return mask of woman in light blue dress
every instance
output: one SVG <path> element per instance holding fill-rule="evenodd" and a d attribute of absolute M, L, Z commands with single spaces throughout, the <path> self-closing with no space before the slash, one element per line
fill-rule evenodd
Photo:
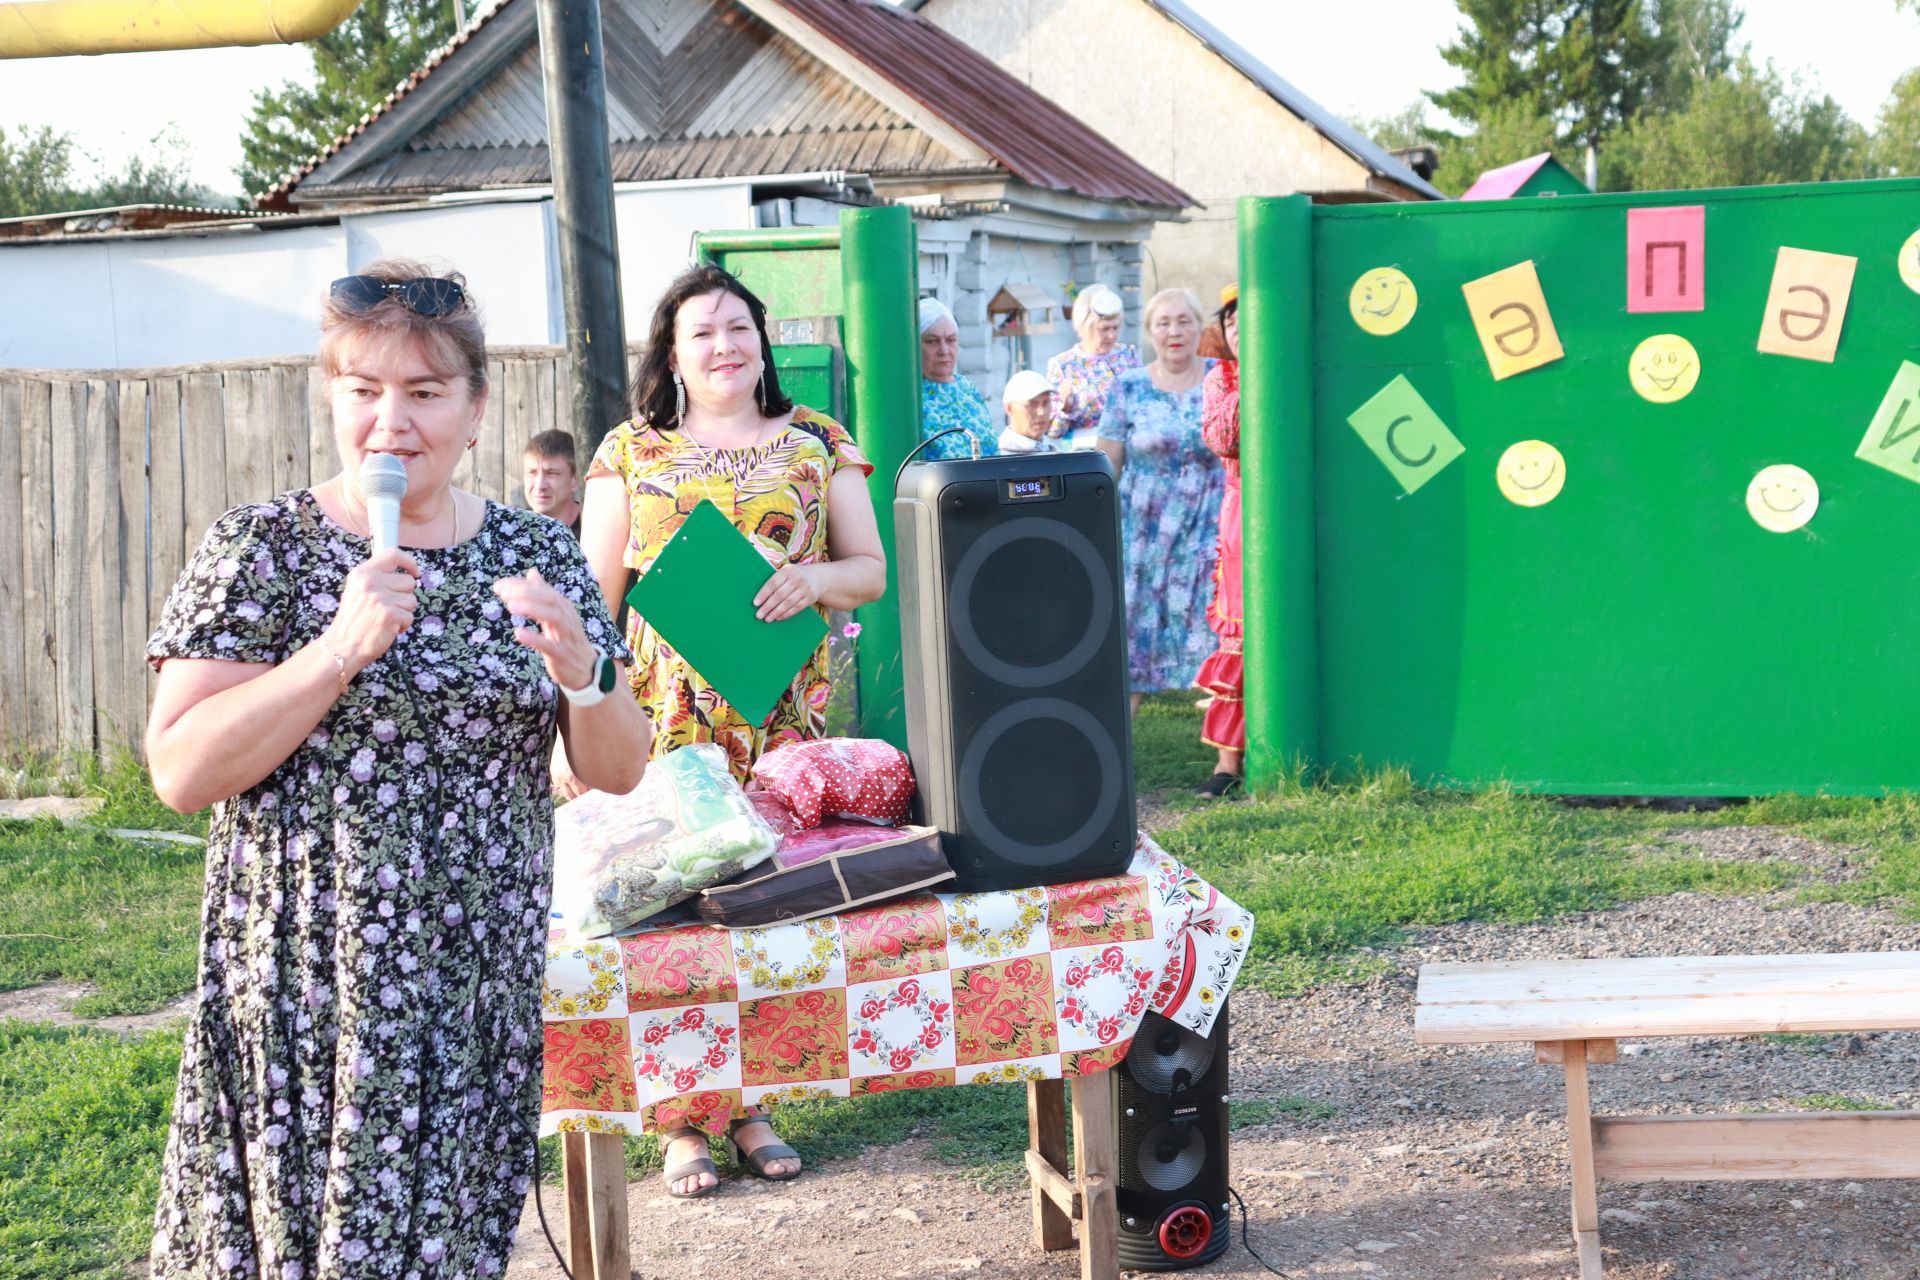
<path fill-rule="evenodd" d="M 1100 423 L 1097 443 L 1119 469 L 1129 630 L 1129 680 L 1134 710 L 1146 693 L 1188 688 L 1216 642 L 1207 622 L 1218 521 L 1225 480 L 1223 467 L 1202 436 L 1203 380 L 1210 362 L 1196 356 L 1203 321 L 1199 302 L 1189 289 L 1163 290 L 1148 301 L 1143 320 L 1157 358 L 1148 366 L 1119 374 L 1108 393 Z"/>
<path fill-rule="evenodd" d="M 959 337 L 952 311 L 936 299 L 926 298 L 918 304 L 923 379 L 921 439 L 931 441 L 919 456 L 929 460 L 959 459 L 996 454 L 998 431 L 984 395 L 957 370 Z M 932 439 L 938 434 L 956 426 L 962 431 Z"/>

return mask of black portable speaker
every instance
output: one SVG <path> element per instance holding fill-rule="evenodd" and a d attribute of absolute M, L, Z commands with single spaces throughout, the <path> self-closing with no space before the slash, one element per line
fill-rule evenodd
<path fill-rule="evenodd" d="M 1228 1205 L 1228 1055 L 1227 1008 L 1222 1005 L 1210 1035 L 1202 1037 L 1153 1012 L 1147 1013 L 1116 1073 L 1114 1093 L 1119 1166 L 1116 1199 L 1118 1219 L 1118 1260 L 1123 1269 L 1172 1270 L 1204 1265 L 1223 1254 L 1231 1238 Z"/>
<path fill-rule="evenodd" d="M 918 788 L 919 821 L 938 827 L 959 891 L 972 892 L 1039 886 L 1119 874 L 1129 865 L 1136 834 L 1126 675 L 1126 621 L 1116 480 L 1106 456 L 1090 450 L 911 464 L 901 476 L 894 505 L 908 745 Z"/>

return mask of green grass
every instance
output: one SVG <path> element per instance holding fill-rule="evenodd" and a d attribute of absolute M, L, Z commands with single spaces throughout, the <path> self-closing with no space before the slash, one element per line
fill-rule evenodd
<path fill-rule="evenodd" d="M 1789 1100 L 1794 1109 L 1849 1112 L 1889 1111 L 1896 1109 L 1889 1105 L 1851 1098 L 1845 1095 L 1829 1092 L 1823 1092 Z"/>
<path fill-rule="evenodd" d="M 90 1030 L 38 1026 L 15 1020 L 0 1020 L 0 1276 L 8 1280 L 43 1280 L 115 1272 L 147 1250 L 158 1189 L 159 1167 L 181 1051 L 178 1030 L 126 1038 Z"/>
<path fill-rule="evenodd" d="M 1159 830 L 1160 843 L 1256 914 L 1257 926 L 1244 978 L 1275 994 L 1294 995 L 1323 982 L 1361 980 L 1390 966 L 1378 952 L 1398 944 L 1407 928 L 1474 920 L 1517 924 L 1680 891 L 1748 895 L 1795 886 L 1803 899 L 1843 897 L 1920 915 L 1920 798 L 1852 799 L 1781 797 L 1713 812 L 1677 813 L 1628 808 L 1576 808 L 1497 786 L 1471 793 L 1424 791 L 1404 771 L 1390 768 L 1309 784 L 1298 771 L 1272 796 L 1228 802 L 1199 801 L 1189 794 L 1211 771 L 1212 753 L 1198 745 L 1199 714 L 1184 693 L 1148 699 L 1135 723 L 1135 776 L 1143 795 L 1157 794 L 1172 820 Z M 1787 863 L 1705 860 L 1667 841 L 1676 831 L 1726 825 L 1778 825 L 1821 840 L 1868 848 L 1866 875 L 1845 885 L 1804 884 L 1805 870 Z"/>
<path fill-rule="evenodd" d="M 1283 1118 L 1297 1118 L 1309 1120 L 1329 1119 L 1336 1114 L 1337 1109 L 1332 1103 L 1294 1096 L 1286 1096 L 1278 1098 L 1234 1098 L 1229 1105 L 1229 1128 L 1233 1131 L 1274 1123 Z"/>
<path fill-rule="evenodd" d="M 0 821 L 0 991 L 58 981 L 91 984 L 98 989 L 75 1006 L 81 1017 L 140 1012 L 159 1007 L 192 987 L 197 959 L 198 916 L 204 852 L 199 846 L 117 839 L 92 826 L 65 827 L 52 820 L 29 823 Z"/>
<path fill-rule="evenodd" d="M 1826 1035 L 1803 1033 L 1763 1033 L 1759 1038 L 1768 1043 L 1809 1053 L 1822 1051 L 1833 1038 Z"/>

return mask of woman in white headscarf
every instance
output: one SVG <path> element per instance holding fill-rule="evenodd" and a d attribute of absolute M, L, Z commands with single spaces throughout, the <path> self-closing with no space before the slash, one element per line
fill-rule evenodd
<path fill-rule="evenodd" d="M 928 444 L 919 456 L 932 460 L 964 458 L 997 454 L 997 431 L 984 396 L 957 369 L 960 336 L 951 310 L 934 298 L 921 299 L 918 316 L 923 377 L 921 431 L 923 441 L 954 428 L 961 428 Z"/>
<path fill-rule="evenodd" d="M 1072 307 L 1072 322 L 1080 341 L 1073 347 L 1049 359 L 1046 376 L 1057 394 L 1053 435 L 1069 437 L 1070 447 L 1091 448 L 1109 389 L 1117 376 L 1142 364 L 1134 346 L 1118 342 L 1123 323 L 1123 303 L 1116 292 L 1098 283 L 1079 292 Z"/>

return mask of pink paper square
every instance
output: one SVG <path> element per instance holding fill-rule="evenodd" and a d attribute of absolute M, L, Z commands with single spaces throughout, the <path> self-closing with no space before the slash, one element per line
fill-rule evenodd
<path fill-rule="evenodd" d="M 1704 311 L 1704 206 L 1677 207 L 1634 209 L 1628 211 L 1626 276 L 1628 313 Z"/>

